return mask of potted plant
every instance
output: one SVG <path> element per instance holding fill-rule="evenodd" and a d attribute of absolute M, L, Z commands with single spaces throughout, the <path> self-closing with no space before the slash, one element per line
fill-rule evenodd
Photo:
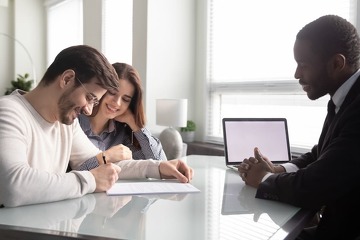
<path fill-rule="evenodd" d="M 181 127 L 180 129 L 180 133 L 182 137 L 184 143 L 185 142 L 193 142 L 195 137 L 196 123 L 191 120 L 187 120 L 187 126 L 185 127 Z"/>
<path fill-rule="evenodd" d="M 11 94 L 14 90 L 19 89 L 27 92 L 31 90 L 32 85 L 34 81 L 32 80 L 28 80 L 30 74 L 26 73 L 23 75 L 18 74 L 18 76 L 16 80 L 12 80 L 11 82 L 12 86 L 11 88 L 7 88 L 5 95 L 7 95 Z"/>

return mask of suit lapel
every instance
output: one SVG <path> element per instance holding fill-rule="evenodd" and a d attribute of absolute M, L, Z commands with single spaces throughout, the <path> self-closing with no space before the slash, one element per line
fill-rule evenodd
<path fill-rule="evenodd" d="M 326 118 L 324 124 L 319 140 L 318 147 L 318 154 L 320 155 L 325 148 L 327 146 L 328 146 L 332 138 L 336 137 L 336 133 L 334 136 L 334 134 L 338 125 L 338 122 L 351 104 L 360 94 L 360 77 L 359 77 L 354 84 L 348 93 L 338 112 L 333 118 L 331 122 L 329 120 L 329 113 L 328 113 Z"/>

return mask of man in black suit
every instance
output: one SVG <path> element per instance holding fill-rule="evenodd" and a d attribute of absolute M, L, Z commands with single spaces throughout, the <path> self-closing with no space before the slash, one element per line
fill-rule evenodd
<path fill-rule="evenodd" d="M 303 208 L 321 210 L 321 217 L 316 227 L 304 229 L 297 239 L 353 239 L 360 235 L 360 200 L 360 82 L 359 75 L 360 41 L 355 27 L 343 18 L 332 15 L 326 15 L 306 25 L 297 35 L 294 47 L 294 57 L 297 63 L 295 75 L 309 99 L 314 100 L 327 94 L 331 97 L 328 107 L 328 113 L 317 145 L 313 147 L 311 151 L 283 165 L 274 165 L 255 147 L 254 156 L 244 160 L 238 169 L 240 175 L 246 184 L 257 188 L 256 197 L 284 202 Z M 312 117 L 307 116 L 305 112 L 303 117 Z"/>

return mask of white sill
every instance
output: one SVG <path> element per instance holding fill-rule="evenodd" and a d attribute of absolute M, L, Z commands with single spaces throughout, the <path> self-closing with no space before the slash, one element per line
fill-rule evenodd
<path fill-rule="evenodd" d="M 311 151 L 311 148 L 310 147 L 300 146 L 291 146 L 290 149 L 291 149 L 291 153 L 293 157 L 299 157 L 301 155 Z"/>

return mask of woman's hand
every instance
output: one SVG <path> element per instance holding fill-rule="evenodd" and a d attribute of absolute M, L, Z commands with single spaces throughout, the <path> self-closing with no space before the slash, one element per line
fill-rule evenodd
<path fill-rule="evenodd" d="M 105 151 L 104 154 L 106 161 L 106 162 L 110 162 L 114 163 L 123 160 L 127 160 L 132 159 L 132 151 L 127 147 L 124 145 L 120 144 L 112 147 Z"/>
<path fill-rule="evenodd" d="M 180 160 L 174 159 L 176 160 L 163 161 L 160 163 L 159 168 L 160 175 L 162 179 L 178 179 L 181 183 L 186 183 L 191 181 L 194 173 L 192 168 L 189 167 L 186 163 L 181 160 Z"/>
<path fill-rule="evenodd" d="M 135 121 L 135 117 L 133 113 L 132 113 L 130 109 L 127 109 L 125 112 L 120 115 L 117 116 L 113 119 L 119 122 L 125 123 L 131 128 L 133 132 L 138 132 L 136 131 L 140 130 L 140 127 L 136 125 Z"/>

